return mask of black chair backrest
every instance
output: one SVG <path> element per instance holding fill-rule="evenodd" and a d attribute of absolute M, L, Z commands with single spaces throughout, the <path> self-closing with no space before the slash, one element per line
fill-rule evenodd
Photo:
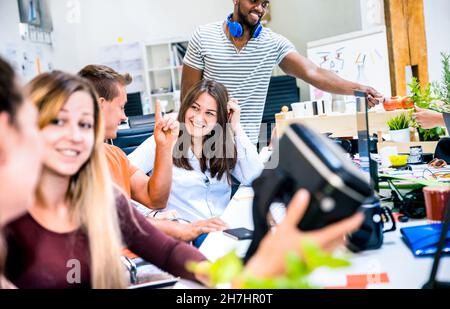
<path fill-rule="evenodd" d="M 446 164 L 450 164 L 450 137 L 444 137 L 440 139 L 435 150 L 435 152 L 434 157 L 437 158 L 442 159 L 448 163 Z"/>
<path fill-rule="evenodd" d="M 263 123 L 267 124 L 267 139 L 270 140 L 271 134 L 271 124 L 275 124 L 275 114 L 279 113 L 284 105 L 288 106 L 292 103 L 299 102 L 300 100 L 300 93 L 299 89 L 297 85 L 296 78 L 289 76 L 275 76 L 271 78 L 268 90 L 264 111 L 263 115 L 262 122 Z"/>
<path fill-rule="evenodd" d="M 127 103 L 125 106 L 125 112 L 126 116 L 130 117 L 131 116 L 136 116 L 143 115 L 143 111 L 141 98 L 141 94 L 142 93 L 139 92 L 135 93 L 131 93 L 127 94 Z"/>
<path fill-rule="evenodd" d="M 117 133 L 117 137 L 112 142 L 112 144 L 122 149 L 127 155 L 134 151 L 137 147 L 153 134 L 153 127 L 145 126 L 140 127 L 127 129 L 123 130 L 119 130 Z"/>

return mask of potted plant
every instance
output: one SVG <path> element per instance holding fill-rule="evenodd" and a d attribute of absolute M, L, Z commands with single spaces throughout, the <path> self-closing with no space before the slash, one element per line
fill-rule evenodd
<path fill-rule="evenodd" d="M 390 130 L 391 140 L 395 142 L 410 142 L 410 129 L 409 131 L 410 123 L 410 118 L 409 116 L 405 114 L 401 114 L 401 115 L 394 117 L 389 120 L 388 119 L 387 126 L 388 124 Z"/>
<path fill-rule="evenodd" d="M 417 79 L 413 78 L 412 83 L 408 85 L 412 93 L 411 98 L 413 100 L 414 104 L 421 108 L 433 110 L 439 112 L 450 112 L 450 55 L 442 53 L 443 75 L 443 79 L 442 83 L 436 82 L 427 85 L 422 89 Z M 429 129 L 423 129 L 413 120 L 410 125 L 418 129 L 420 141 L 435 141 L 439 140 L 441 136 L 445 134 L 445 130 L 440 127 Z"/>

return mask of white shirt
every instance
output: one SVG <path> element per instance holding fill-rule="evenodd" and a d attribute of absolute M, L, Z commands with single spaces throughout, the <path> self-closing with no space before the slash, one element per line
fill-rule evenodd
<path fill-rule="evenodd" d="M 172 183 L 171 190 L 166 210 L 176 210 L 180 218 L 192 222 L 220 216 L 224 211 L 230 200 L 231 190 L 231 186 L 228 182 L 225 173 L 221 180 L 212 177 L 208 169 L 204 174 L 201 170 L 199 161 L 194 155 L 191 149 L 188 150 L 189 162 L 194 170 L 186 170 L 173 165 Z M 264 167 L 258 155 L 256 148 L 243 132 L 241 135 L 235 137 L 238 159 L 235 167 L 231 173 L 242 185 L 251 185 L 254 179 L 260 175 Z M 133 152 L 127 156 L 131 163 L 146 173 L 151 172 L 154 168 L 156 144 L 154 136 L 151 136 Z"/>
<path fill-rule="evenodd" d="M 183 62 L 190 67 L 202 71 L 204 79 L 217 81 L 225 85 L 229 92 L 231 98 L 237 99 L 241 108 L 241 125 L 252 142 L 257 144 L 268 89 L 274 66 L 280 64 L 288 54 L 295 51 L 294 45 L 284 37 L 264 27 L 261 33 L 257 38 L 252 38 L 239 53 L 224 31 L 223 22 L 215 22 L 205 25 L 199 26 L 194 32 L 191 39 Z"/>

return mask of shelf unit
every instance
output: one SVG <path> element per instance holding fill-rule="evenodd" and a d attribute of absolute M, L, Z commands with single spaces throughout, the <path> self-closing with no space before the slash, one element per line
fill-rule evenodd
<path fill-rule="evenodd" d="M 181 85 L 182 62 L 188 43 L 188 38 L 175 38 L 149 42 L 143 45 L 143 52 L 146 92 L 146 97 L 143 104 L 144 114 L 153 113 L 156 100 L 167 101 L 166 111 L 171 110 L 178 111 Z"/>

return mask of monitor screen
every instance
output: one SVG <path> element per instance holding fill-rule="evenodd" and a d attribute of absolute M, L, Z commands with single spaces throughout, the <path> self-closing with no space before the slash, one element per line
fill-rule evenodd
<path fill-rule="evenodd" d="M 19 15 L 21 23 L 32 25 L 46 31 L 52 31 L 52 23 L 49 8 L 46 0 L 18 0 Z"/>
<path fill-rule="evenodd" d="M 371 159 L 370 150 L 369 126 L 368 109 L 368 97 L 367 92 L 355 91 L 356 105 L 357 130 L 358 142 L 358 149 L 360 161 L 361 170 L 365 172 L 375 190 L 378 191 L 378 169 L 377 162 Z"/>
<path fill-rule="evenodd" d="M 20 21 L 21 23 L 25 23 L 37 26 L 40 26 L 41 22 L 41 20 L 40 5 L 39 0 L 20 0 L 18 1 L 20 16 Z"/>

